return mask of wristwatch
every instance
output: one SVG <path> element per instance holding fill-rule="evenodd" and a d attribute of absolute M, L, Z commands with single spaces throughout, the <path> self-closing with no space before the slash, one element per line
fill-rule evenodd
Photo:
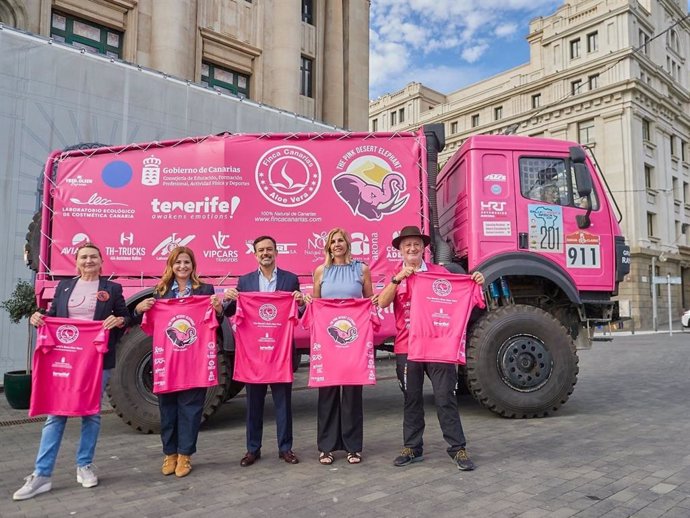
<path fill-rule="evenodd" d="M 391 279 L 391 282 L 396 285 L 397 285 L 401 284 L 402 281 L 401 280 L 397 280 L 395 276 L 394 275 Z"/>

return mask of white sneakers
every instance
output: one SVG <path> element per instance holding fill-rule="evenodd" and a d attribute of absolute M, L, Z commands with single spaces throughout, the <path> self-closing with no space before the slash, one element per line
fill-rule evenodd
<path fill-rule="evenodd" d="M 77 467 L 77 482 L 81 484 L 85 488 L 89 488 L 94 487 L 98 485 L 98 478 L 95 472 L 93 463 L 82 467 Z"/>
<path fill-rule="evenodd" d="M 51 477 L 40 476 L 33 473 L 25 478 L 25 484 L 13 494 L 13 500 L 17 501 L 30 499 L 37 495 L 50 491 L 52 488 L 52 482 Z M 93 463 L 86 466 L 77 468 L 77 482 L 81 484 L 84 488 L 90 488 L 98 485 L 98 478 L 95 472 Z"/>
<path fill-rule="evenodd" d="M 24 500 L 32 498 L 36 495 L 50 491 L 52 487 L 51 477 L 39 476 L 33 473 L 25 478 L 25 484 L 13 494 L 13 500 Z"/>

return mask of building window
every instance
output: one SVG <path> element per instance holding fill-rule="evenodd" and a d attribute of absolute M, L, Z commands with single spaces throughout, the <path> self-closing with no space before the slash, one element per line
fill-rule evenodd
<path fill-rule="evenodd" d="M 581 47 L 581 42 L 580 38 L 578 38 L 571 41 L 570 42 L 570 57 L 571 59 L 575 59 L 580 57 Z"/>
<path fill-rule="evenodd" d="M 476 114 L 471 116 L 471 125 L 472 127 L 476 127 L 479 126 L 479 114 Z"/>
<path fill-rule="evenodd" d="M 680 202 L 681 200 L 681 193 L 679 189 L 679 185 L 680 185 L 678 178 L 674 177 L 672 177 L 672 183 L 673 197 L 674 201 Z"/>
<path fill-rule="evenodd" d="M 458 122 L 456 121 L 452 122 L 451 121 L 450 129 L 450 133 L 452 134 L 456 134 L 458 131 Z"/>
<path fill-rule="evenodd" d="M 686 206 L 689 202 L 690 204 L 690 184 L 687 182 L 683 182 L 683 201 Z"/>
<path fill-rule="evenodd" d="M 599 79 L 599 74 L 593 74 L 595 75 L 590 75 L 588 78 L 588 84 L 589 90 L 593 90 L 597 88 Z"/>
<path fill-rule="evenodd" d="M 403 123 L 405 121 L 404 108 L 400 108 L 398 112 L 398 115 L 399 123 Z"/>
<path fill-rule="evenodd" d="M 578 94 L 582 85 L 582 81 L 580 80 L 576 80 L 571 82 L 571 95 L 575 95 Z"/>
<path fill-rule="evenodd" d="M 594 52 L 598 50 L 598 32 L 594 31 L 596 32 L 589 33 L 587 36 L 587 52 L 590 53 Z"/>
<path fill-rule="evenodd" d="M 397 124 L 397 113 L 394 109 L 390 114 L 390 125 L 393 126 Z"/>
<path fill-rule="evenodd" d="M 313 0 L 302 0 L 302 21 L 310 25 L 314 25 L 313 20 L 314 19 L 313 12 Z"/>
<path fill-rule="evenodd" d="M 374 119 L 370 122 L 372 122 L 371 131 L 374 132 L 378 131 L 378 119 Z"/>
<path fill-rule="evenodd" d="M 309 58 L 303 56 L 301 57 L 300 74 L 300 95 L 312 98 L 313 96 L 313 60 Z"/>
<path fill-rule="evenodd" d="M 650 141 L 651 139 L 651 132 L 650 123 L 648 120 L 644 119 L 642 121 L 642 137 L 644 141 Z"/>
<path fill-rule="evenodd" d="M 655 237 L 655 214 L 650 212 L 647 212 L 647 233 L 648 237 Z"/>
<path fill-rule="evenodd" d="M 532 109 L 539 108 L 541 105 L 541 94 L 533 94 L 531 98 L 531 105 Z"/>
<path fill-rule="evenodd" d="M 92 22 L 54 11 L 51 17 L 51 37 L 56 41 L 66 43 L 91 53 L 100 54 L 115 58 L 121 58 L 124 33 Z"/>
<path fill-rule="evenodd" d="M 501 120 L 503 117 L 503 110 L 502 106 L 500 106 L 495 108 L 494 109 L 494 120 Z"/>
<path fill-rule="evenodd" d="M 639 30 L 639 46 L 644 54 L 647 55 L 649 54 L 649 45 L 650 37 L 643 30 Z"/>
<path fill-rule="evenodd" d="M 669 47 L 677 53 L 680 53 L 680 47 L 679 40 L 677 32 L 673 29 L 671 29 L 667 36 L 668 43 Z"/>
<path fill-rule="evenodd" d="M 202 62 L 201 71 L 201 83 L 205 86 L 241 97 L 249 97 L 249 76 L 238 72 L 215 65 L 209 62 Z"/>
<path fill-rule="evenodd" d="M 681 139 L 680 143 L 681 159 L 681 160 L 685 162 L 686 160 L 687 142 Z"/>
<path fill-rule="evenodd" d="M 578 142 L 582 144 L 589 144 L 594 143 L 594 120 L 588 120 L 578 124 Z"/>
<path fill-rule="evenodd" d="M 645 163 L 644 168 L 645 189 L 653 189 L 654 187 L 654 175 L 653 168 Z"/>
<path fill-rule="evenodd" d="M 677 153 L 676 138 L 674 135 L 671 135 L 669 140 L 670 148 L 670 153 L 672 157 L 677 157 Z"/>

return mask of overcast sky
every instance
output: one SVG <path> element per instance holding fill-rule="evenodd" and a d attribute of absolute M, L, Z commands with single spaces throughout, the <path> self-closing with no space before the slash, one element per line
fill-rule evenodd
<path fill-rule="evenodd" d="M 445 94 L 529 61 L 529 47 L 526 41 L 530 20 L 536 17 L 552 15 L 563 0 L 371 0 L 370 50 L 370 99 L 399 90 L 412 81 L 420 82 Z"/>

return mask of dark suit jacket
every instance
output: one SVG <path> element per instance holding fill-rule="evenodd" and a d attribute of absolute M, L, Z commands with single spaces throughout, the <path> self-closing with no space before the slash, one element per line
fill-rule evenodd
<path fill-rule="evenodd" d="M 125 318 L 125 328 L 130 324 L 131 318 L 123 296 L 122 285 L 109 281 L 101 277 L 99 281 L 98 291 L 108 292 L 109 297 L 105 301 L 97 300 L 93 320 L 101 321 L 112 315 Z M 72 292 L 79 278 L 61 280 L 56 289 L 55 295 L 46 316 L 65 318 L 68 318 L 68 302 Z M 103 366 L 104 370 L 114 368 L 116 356 L 116 346 L 123 333 L 124 328 L 115 328 L 110 331 L 108 346 L 108 352 L 104 355 Z"/>
<path fill-rule="evenodd" d="M 192 295 L 213 295 L 215 291 L 213 286 L 205 283 L 201 283 L 200 287 L 192 290 Z M 138 314 L 133 308 L 132 313 L 132 324 L 140 324 L 143 318 L 143 314 Z M 173 292 L 169 289 L 162 297 L 154 292 L 151 296 L 156 299 L 162 298 L 163 299 L 168 299 L 173 298 Z M 219 317 L 219 323 L 221 320 Z"/>
<path fill-rule="evenodd" d="M 300 287 L 298 277 L 294 274 L 288 271 L 278 268 L 276 276 L 276 291 L 281 291 L 290 292 L 299 291 Z M 259 292 L 259 273 L 258 269 L 239 277 L 237 287 L 238 292 Z M 236 310 L 236 301 L 232 301 L 226 307 L 224 311 L 226 316 L 233 316 Z"/>
<path fill-rule="evenodd" d="M 210 296 L 214 294 L 214 288 L 211 284 L 201 283 L 200 287 L 192 290 L 192 295 L 208 295 Z M 155 298 L 169 299 L 174 297 L 173 296 L 172 292 L 169 288 L 168 291 L 161 297 L 154 293 L 153 296 Z"/>

